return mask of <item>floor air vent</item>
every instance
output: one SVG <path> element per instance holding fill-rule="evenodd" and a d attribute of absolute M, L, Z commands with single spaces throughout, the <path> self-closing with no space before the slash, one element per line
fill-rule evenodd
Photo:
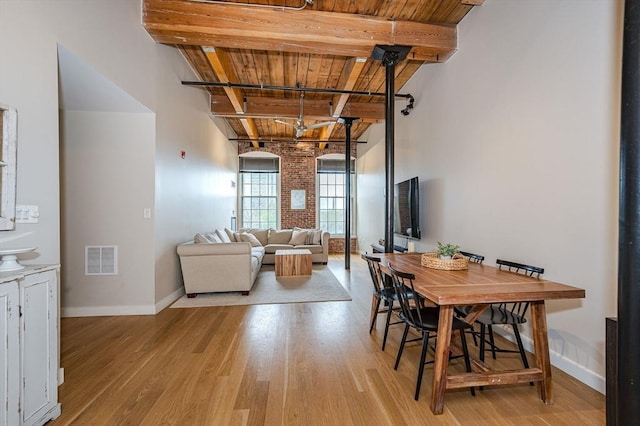
<path fill-rule="evenodd" d="M 85 275 L 117 275 L 117 246 L 85 246 Z"/>

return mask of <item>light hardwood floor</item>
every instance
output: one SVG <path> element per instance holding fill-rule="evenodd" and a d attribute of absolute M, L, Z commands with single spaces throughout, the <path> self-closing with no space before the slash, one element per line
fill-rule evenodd
<path fill-rule="evenodd" d="M 351 294 L 353 301 L 297 304 L 181 309 L 166 309 L 156 316 L 69 318 L 61 321 L 61 363 L 65 370 L 65 383 L 59 388 L 63 414 L 52 425 L 321 425 L 540 425 L 603 425 L 606 421 L 604 396 L 554 368 L 555 405 L 546 406 L 538 400 L 536 388 L 527 384 L 486 388 L 472 397 L 467 389 L 447 391 L 444 414 L 435 417 L 429 409 L 431 367 L 427 366 L 419 402 L 413 399 L 420 347 L 415 343 L 407 346 L 397 372 L 392 369 L 401 333 L 400 326 L 392 327 L 385 352 L 380 351 L 385 316 L 380 315 L 376 331 L 368 335 L 371 286 L 366 265 L 358 256 L 351 256 L 351 271 L 345 271 L 343 257 L 332 256 L 328 266 Z M 501 368 L 520 368 L 518 354 L 499 354 L 496 365 Z M 452 360 L 450 368 L 463 370 L 462 359 Z M 472 356 L 478 352 L 471 344 Z"/>

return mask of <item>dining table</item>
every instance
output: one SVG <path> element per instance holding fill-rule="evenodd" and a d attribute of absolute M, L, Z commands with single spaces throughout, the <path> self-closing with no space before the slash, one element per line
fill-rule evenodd
<path fill-rule="evenodd" d="M 552 374 L 549 351 L 545 301 L 557 299 L 577 299 L 585 297 L 585 290 L 580 288 L 512 272 L 487 265 L 469 262 L 466 270 L 446 270 L 427 267 L 422 265 L 420 253 L 378 253 L 383 272 L 388 273 L 387 266 L 389 262 L 394 269 L 414 274 L 414 290 L 422 297 L 439 306 L 439 319 L 435 351 L 430 408 L 434 414 L 442 414 L 444 408 L 445 390 L 458 388 L 536 382 L 540 399 L 546 404 L 553 404 Z M 452 374 L 447 372 L 451 348 L 451 334 L 455 306 L 474 306 L 463 320 L 472 324 L 491 303 L 530 302 L 530 315 L 536 363 L 528 368 L 497 371 L 490 368 L 484 363 L 474 359 L 472 363 L 472 372 Z"/>

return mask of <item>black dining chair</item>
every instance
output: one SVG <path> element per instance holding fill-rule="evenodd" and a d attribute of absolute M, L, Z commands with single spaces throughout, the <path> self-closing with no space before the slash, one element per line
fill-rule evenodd
<path fill-rule="evenodd" d="M 422 349 L 421 353 L 414 399 L 418 401 L 425 364 L 434 362 L 430 361 L 426 362 L 426 357 L 429 346 L 428 344 L 433 332 L 436 339 L 439 320 L 439 307 L 425 307 L 420 304 L 416 304 L 412 294 L 416 294 L 413 283 L 415 278 L 414 274 L 398 271 L 390 263 L 388 267 L 401 310 L 400 317 L 405 323 L 405 327 L 394 367 L 397 370 L 407 340 L 408 330 L 412 328 L 421 333 Z M 464 330 L 471 326 L 460 319 L 453 317 L 452 331 L 460 330 L 464 361 L 467 372 L 472 372 Z M 475 389 L 470 387 L 471 394 L 475 396 Z"/>
<path fill-rule="evenodd" d="M 468 258 L 470 262 L 480 264 L 484 263 L 485 256 L 465 251 L 459 251 L 458 253 Z M 454 310 L 457 316 L 463 318 L 469 313 L 473 306 L 455 306 Z M 478 346 L 478 339 L 480 332 L 476 330 L 474 326 L 473 326 L 467 331 L 472 337 L 475 345 Z"/>
<path fill-rule="evenodd" d="M 482 264 L 485 258 L 483 255 L 480 255 L 469 252 L 463 251 L 458 251 L 458 253 L 470 259 L 469 260 L 469 261 L 475 263 Z"/>
<path fill-rule="evenodd" d="M 519 353 L 525 368 L 529 368 L 528 362 L 519 331 L 519 324 L 526 323 L 527 319 L 525 317 L 529 307 L 529 302 L 509 302 L 511 303 L 492 304 L 482 313 L 476 321 L 480 326 L 480 360 L 484 362 L 486 335 L 488 330 L 489 344 L 493 359 L 496 359 L 496 352 L 502 352 Z M 494 325 L 508 325 L 512 326 L 518 348 L 517 350 L 496 347 L 492 326 Z M 499 269 L 534 277 L 539 278 L 544 272 L 544 268 L 519 263 L 500 259 L 496 259 L 496 263 Z"/>
<path fill-rule="evenodd" d="M 402 323 L 402 320 L 391 321 L 392 316 L 394 316 L 394 310 L 399 309 L 396 293 L 387 275 L 383 274 L 380 268 L 380 258 L 363 253 L 362 258 L 367 261 L 373 287 L 370 327 L 369 333 L 371 334 L 375 326 L 378 313 L 386 313 L 386 321 L 382 345 L 382 350 L 384 351 L 386 344 L 389 326 Z M 384 302 L 385 308 L 380 309 L 381 302 Z"/>

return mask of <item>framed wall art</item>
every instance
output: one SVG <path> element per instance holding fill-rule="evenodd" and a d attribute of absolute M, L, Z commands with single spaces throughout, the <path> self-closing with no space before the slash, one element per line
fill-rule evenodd
<path fill-rule="evenodd" d="M 291 210 L 304 210 L 306 207 L 306 190 L 291 190 Z"/>

